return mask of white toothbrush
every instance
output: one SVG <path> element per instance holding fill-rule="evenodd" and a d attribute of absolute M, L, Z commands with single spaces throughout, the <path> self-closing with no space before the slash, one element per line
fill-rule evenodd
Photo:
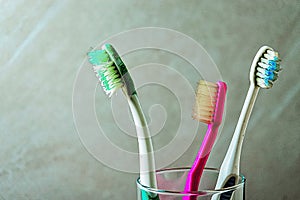
<path fill-rule="evenodd" d="M 92 51 L 88 53 L 90 63 L 92 64 L 95 72 L 100 81 L 104 91 L 110 97 L 119 89 L 121 88 L 128 102 L 136 128 L 138 143 L 140 163 L 140 183 L 145 186 L 153 188 L 157 188 L 157 185 L 155 173 L 155 163 L 152 142 L 147 123 L 144 115 L 132 80 L 130 74 L 129 74 L 125 65 L 118 54 L 115 50 L 112 45 L 106 44 L 102 46 L 102 50 L 98 50 Z M 144 193 L 145 198 L 154 199 L 158 199 L 158 196 L 151 193 Z"/>
<path fill-rule="evenodd" d="M 273 85 L 273 83 L 278 77 L 277 73 L 281 70 L 280 65 L 280 61 L 278 53 L 274 51 L 271 47 L 263 46 L 258 51 L 256 55 L 253 60 L 250 70 L 250 85 L 242 110 L 229 147 L 225 157 L 221 166 L 215 189 L 219 189 L 229 187 L 237 184 L 239 180 L 240 170 L 240 161 L 242 146 L 248 122 L 256 99 L 260 88 L 271 88 Z M 220 195 L 220 196 L 220 200 L 230 200 L 232 196 L 232 192 L 226 192 Z M 219 195 L 214 195 L 211 200 L 218 200 Z"/>

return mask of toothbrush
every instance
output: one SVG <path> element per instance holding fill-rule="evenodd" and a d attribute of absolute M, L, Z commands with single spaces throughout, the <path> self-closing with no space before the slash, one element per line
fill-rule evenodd
<path fill-rule="evenodd" d="M 196 100 L 193 112 L 193 118 L 201 122 L 208 124 L 208 128 L 205 136 L 193 165 L 189 172 L 186 182 L 185 189 L 186 192 L 194 191 L 198 191 L 201 176 L 217 135 L 219 127 L 222 121 L 222 117 L 223 113 L 227 87 L 225 83 L 220 81 L 216 83 L 207 82 L 201 80 L 199 83 L 196 95 Z M 197 196 L 189 196 L 182 199 L 186 200 L 193 199 L 197 199 Z"/>
<path fill-rule="evenodd" d="M 151 138 L 145 117 L 140 104 L 134 85 L 133 81 L 125 65 L 118 54 L 115 50 L 111 44 L 106 44 L 102 46 L 102 50 L 95 50 L 88 53 L 89 61 L 92 65 L 97 77 L 100 81 L 102 86 L 105 93 L 110 97 L 119 89 L 121 88 L 128 102 L 133 118 L 136 128 L 138 140 L 139 155 L 140 165 L 140 183 L 145 186 L 153 188 L 157 188 L 157 185 L 155 173 L 155 163 Z M 150 193 L 146 195 L 150 199 L 158 199 L 158 195 Z M 145 194 L 143 194 L 143 195 L 145 199 Z"/>
<path fill-rule="evenodd" d="M 220 189 L 225 187 L 229 187 L 237 184 L 238 182 L 240 170 L 240 160 L 243 140 L 244 140 L 245 133 L 250 116 L 256 99 L 260 88 L 264 88 L 267 89 L 272 87 L 278 76 L 278 72 L 281 70 L 280 65 L 280 60 L 278 52 L 274 51 L 271 47 L 266 46 L 262 46 L 258 51 L 256 55 L 253 60 L 250 70 L 250 85 L 242 110 L 237 124 L 228 150 L 221 166 L 216 186 L 216 189 Z M 227 200 L 231 199 L 232 192 L 226 192 L 220 195 L 220 200 Z M 212 200 L 218 200 L 218 195 L 214 195 Z"/>

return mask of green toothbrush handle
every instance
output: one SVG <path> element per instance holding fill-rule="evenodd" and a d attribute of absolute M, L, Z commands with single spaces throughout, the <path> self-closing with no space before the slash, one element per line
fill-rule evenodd
<path fill-rule="evenodd" d="M 155 196 L 151 196 L 148 192 L 142 190 L 141 192 L 141 196 L 142 196 L 141 200 L 159 200 L 159 196 L 156 194 Z"/>

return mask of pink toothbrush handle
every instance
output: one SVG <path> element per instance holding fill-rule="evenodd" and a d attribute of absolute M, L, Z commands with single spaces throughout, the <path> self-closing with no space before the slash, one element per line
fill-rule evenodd
<path fill-rule="evenodd" d="M 206 134 L 199 151 L 191 169 L 189 172 L 186 183 L 185 190 L 186 191 L 197 191 L 199 186 L 200 180 L 201 177 L 205 166 L 209 156 L 218 132 L 218 129 L 219 125 L 209 124 L 208 127 Z M 193 200 L 197 198 L 198 197 L 192 196 L 188 196 L 190 197 L 185 197 L 182 199 L 187 200 Z"/>

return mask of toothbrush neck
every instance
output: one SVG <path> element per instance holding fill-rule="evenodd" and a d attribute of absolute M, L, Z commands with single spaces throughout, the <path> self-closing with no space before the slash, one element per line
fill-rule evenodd
<path fill-rule="evenodd" d="M 226 157 L 234 152 L 235 173 L 239 174 L 239 167 L 240 159 L 242 148 L 242 146 L 245 135 L 246 130 L 250 117 L 256 98 L 259 90 L 259 88 L 254 85 L 251 84 L 247 94 L 246 99 L 243 106 L 237 125 L 234 132 L 233 137 L 230 144 L 229 149 L 227 152 Z"/>
<path fill-rule="evenodd" d="M 221 123 L 219 122 L 213 122 L 209 124 L 208 125 L 208 129 L 214 129 L 219 127 Z"/>
<path fill-rule="evenodd" d="M 217 131 L 221 123 L 217 123 L 211 122 L 213 123 L 208 124 L 207 131 L 213 132 L 217 132 L 216 129 Z"/>
<path fill-rule="evenodd" d="M 248 91 L 243 107 L 238 121 L 237 126 L 235 130 L 234 135 L 241 137 L 243 139 L 248 123 L 254 106 L 255 100 L 256 100 L 259 89 L 258 87 L 255 87 L 255 85 L 251 84 Z"/>

